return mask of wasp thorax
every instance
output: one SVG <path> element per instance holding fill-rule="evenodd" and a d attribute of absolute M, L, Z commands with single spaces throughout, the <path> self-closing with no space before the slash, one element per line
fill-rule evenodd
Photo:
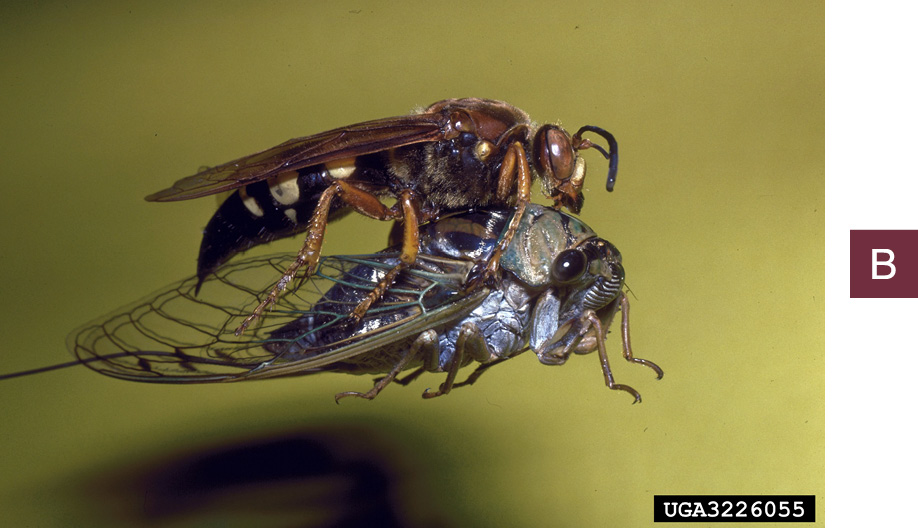
<path fill-rule="evenodd" d="M 477 143 L 474 148 L 474 152 L 475 156 L 479 161 L 483 162 L 487 160 L 494 151 L 494 145 L 487 141 L 482 140 Z"/>

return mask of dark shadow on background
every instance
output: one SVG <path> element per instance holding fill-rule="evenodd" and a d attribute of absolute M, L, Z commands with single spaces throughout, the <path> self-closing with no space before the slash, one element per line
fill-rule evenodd
<path fill-rule="evenodd" d="M 117 525 L 164 526 L 350 527 L 367 526 L 420 527 L 451 525 L 443 512 L 434 508 L 434 499 L 425 494 L 426 487 L 406 456 L 392 440 L 369 428 L 334 426 L 284 432 L 269 436 L 230 440 L 220 445 L 201 446 L 118 470 L 114 473 L 91 476 L 84 489 L 91 509 L 101 512 L 111 512 Z"/>

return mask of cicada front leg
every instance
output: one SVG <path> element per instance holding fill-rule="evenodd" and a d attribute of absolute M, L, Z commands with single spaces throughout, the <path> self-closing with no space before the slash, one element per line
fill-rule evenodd
<path fill-rule="evenodd" d="M 630 332 L 630 303 L 626 295 L 623 292 L 620 298 L 620 307 L 622 319 L 621 324 L 621 331 L 623 350 L 623 356 L 627 361 L 647 366 L 653 370 L 657 375 L 657 379 L 662 379 L 664 372 L 660 367 L 651 361 L 645 359 L 634 357 L 632 352 Z"/>
<path fill-rule="evenodd" d="M 337 179 L 321 194 L 313 214 L 308 223 L 307 234 L 303 247 L 298 253 L 294 261 L 286 270 L 280 279 L 268 294 L 235 331 L 235 335 L 239 336 L 254 322 L 260 317 L 264 310 L 273 307 L 279 297 L 301 269 L 305 266 L 304 280 L 313 274 L 318 264 L 332 201 L 337 197 L 359 213 L 378 220 L 389 220 L 398 219 L 399 215 L 388 208 L 374 195 Z"/>
<path fill-rule="evenodd" d="M 622 390 L 632 395 L 635 399 L 633 403 L 641 403 L 641 395 L 630 386 L 616 383 L 613 376 L 605 347 L 601 322 L 598 316 L 591 310 L 583 315 L 588 324 L 583 327 L 582 334 L 592 329 L 596 339 L 599 357 L 606 384 L 611 390 Z M 622 294 L 620 298 L 620 308 L 622 316 L 621 330 L 623 350 L 623 356 L 627 361 L 644 365 L 652 369 L 657 375 L 657 379 L 661 379 L 664 373 L 661 368 L 654 363 L 645 359 L 634 357 L 631 347 L 630 332 L 630 304 L 626 295 Z"/>

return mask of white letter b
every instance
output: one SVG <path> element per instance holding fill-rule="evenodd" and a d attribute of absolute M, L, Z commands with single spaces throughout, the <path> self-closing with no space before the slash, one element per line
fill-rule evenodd
<path fill-rule="evenodd" d="M 896 272 L 896 266 L 892 263 L 895 257 L 893 251 L 889 249 L 872 249 L 872 257 L 873 261 L 872 272 L 872 279 L 889 279 L 893 278 Z M 890 270 L 888 274 L 882 275 L 878 274 L 878 266 L 886 266 Z M 879 253 L 885 253 L 889 259 L 882 261 L 878 261 L 877 257 Z"/>

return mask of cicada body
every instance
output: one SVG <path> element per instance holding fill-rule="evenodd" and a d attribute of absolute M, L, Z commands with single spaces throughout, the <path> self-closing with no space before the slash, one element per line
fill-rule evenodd
<path fill-rule="evenodd" d="M 172 187 L 146 197 L 152 201 L 171 201 L 195 198 L 225 191 L 233 191 L 207 224 L 199 253 L 197 272 L 200 282 L 239 251 L 308 230 L 302 251 L 288 266 L 271 292 L 239 328 L 245 329 L 277 298 L 303 266 L 309 275 L 318 262 L 327 222 L 354 210 L 376 219 L 401 221 L 404 230 L 401 263 L 364 302 L 355 307 L 354 317 L 361 317 L 397 274 L 412 264 L 419 250 L 416 226 L 447 213 L 494 206 L 517 207 L 506 233 L 511 238 L 530 199 L 531 166 L 541 181 L 544 193 L 560 206 L 578 213 L 583 203 L 584 160 L 577 152 L 594 147 L 610 160 L 606 188 L 611 191 L 616 179 L 618 160 L 617 143 L 610 132 L 587 125 L 572 135 L 555 125 L 535 126 L 524 111 L 501 101 L 471 98 L 442 100 L 414 114 L 361 123 L 289 141 L 268 150 L 222 164 L 176 182 Z M 502 247 L 497 247 L 485 271 L 489 279 L 496 278 Z M 609 152 L 581 137 L 584 132 L 596 132 L 609 142 Z M 387 196 L 396 199 L 395 206 L 387 207 L 379 199 Z"/>
<path fill-rule="evenodd" d="M 67 340 L 78 361 L 103 374 L 136 381 L 175 383 L 234 381 L 305 375 L 325 371 L 383 375 L 370 391 L 338 394 L 372 398 L 403 371 L 446 372 L 447 379 L 431 397 L 451 391 L 459 368 L 476 361 L 480 366 L 467 383 L 474 381 L 483 369 L 531 349 L 544 364 L 563 364 L 572 354 L 598 351 L 608 387 L 627 391 L 640 400 L 634 388 L 614 383 L 604 347 L 605 335 L 616 312 L 623 312 L 624 358 L 646 365 L 662 376 L 659 366 L 631 355 L 627 321 L 628 302 L 623 290 L 624 272 L 619 251 L 577 219 L 546 207 L 530 205 L 503 255 L 497 284 L 469 290 L 470 278 L 480 272 L 481 262 L 494 252 L 514 213 L 508 209 L 483 210 L 449 216 L 419 227 L 421 253 L 416 264 L 400 275 L 374 306 L 358 321 L 351 316 L 352 309 L 399 261 L 399 251 L 391 249 L 371 255 L 322 257 L 315 275 L 304 286 L 286 296 L 245 335 L 236 336 L 233 329 L 259 299 L 267 280 L 282 267 L 283 255 L 233 261 L 206 278 L 197 293 L 198 277 L 191 277 L 78 329 Z"/>

